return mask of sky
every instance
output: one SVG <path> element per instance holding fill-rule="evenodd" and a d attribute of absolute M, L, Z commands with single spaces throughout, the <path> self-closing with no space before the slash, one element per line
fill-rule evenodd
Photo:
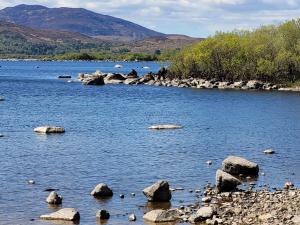
<path fill-rule="evenodd" d="M 205 0 L 31 0 L 27 1 L 23 0 L 0 0 L 0 8 L 3 8 L 20 4 L 37 4 L 52 7 L 76 7 L 85 8 L 96 12 L 121 18 L 134 22 L 151 29 L 161 32 L 171 34 L 183 34 L 196 37 L 206 37 L 212 35 L 217 31 L 229 31 L 235 29 L 253 29 L 262 25 L 271 24 L 277 24 L 286 20 L 300 17 L 300 0 Z"/>

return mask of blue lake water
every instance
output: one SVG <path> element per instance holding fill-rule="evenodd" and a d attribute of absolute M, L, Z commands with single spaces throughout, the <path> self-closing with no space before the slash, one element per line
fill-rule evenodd
<path fill-rule="evenodd" d="M 40 215 L 58 210 L 50 207 L 44 202 L 49 193 L 42 191 L 46 188 L 57 188 L 63 197 L 63 207 L 73 207 L 79 209 L 81 216 L 81 224 L 97 224 L 95 214 L 98 209 L 106 209 L 112 214 L 108 224 L 128 224 L 128 213 L 136 213 L 138 218 L 134 224 L 144 224 L 142 218 L 143 212 L 153 208 L 142 194 L 143 189 L 159 179 L 167 179 L 173 187 L 183 187 L 185 191 L 178 191 L 173 194 L 172 207 L 186 204 L 198 201 L 194 193 L 188 193 L 190 189 L 203 188 L 207 182 L 214 183 L 215 173 L 224 158 L 230 155 L 242 156 L 258 163 L 265 176 L 260 176 L 256 185 L 268 184 L 272 187 L 282 187 L 287 180 L 299 187 L 300 183 L 300 93 L 205 90 L 144 86 L 108 85 L 99 87 L 93 86 L 84 86 L 79 83 L 71 83 L 55 78 L 59 75 L 70 74 L 75 78 L 79 72 L 92 72 L 99 70 L 106 72 L 128 72 L 135 67 L 140 74 L 150 72 L 141 68 L 148 65 L 154 73 L 162 65 L 155 63 L 142 62 L 134 63 L 121 63 L 124 67 L 120 70 L 113 68 L 116 63 L 102 62 L 26 62 L 22 61 L 12 62 L 0 61 L 0 95 L 5 96 L 5 101 L 0 102 L 0 133 L 5 135 L 0 141 L 0 224 L 54 224 L 37 219 Z M 106 182 L 114 191 L 113 198 L 101 201 L 93 199 L 89 194 L 96 184 Z M 33 132 L 34 127 L 47 124 L 63 126 L 66 130 L 66 134 L 43 136 Z M 146 128 L 156 123 L 172 123 L 184 125 L 184 129 L 165 131 L 151 131 Z M 273 155 L 263 155 L 262 150 L 272 148 L 277 152 Z M 27 179 L 35 179 L 36 185 L 27 185 Z M 212 166 L 205 165 L 207 160 L 213 160 Z M 124 199 L 119 199 L 119 194 L 126 194 Z M 131 192 L 137 193 L 135 197 L 130 196 Z"/>

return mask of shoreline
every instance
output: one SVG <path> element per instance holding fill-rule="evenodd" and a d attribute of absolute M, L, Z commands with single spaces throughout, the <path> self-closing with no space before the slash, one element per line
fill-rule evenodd
<path fill-rule="evenodd" d="M 136 71 L 132 70 L 129 74 L 113 73 L 102 73 L 99 71 L 97 71 L 93 74 L 78 74 L 77 80 L 85 84 L 89 85 L 93 85 L 92 80 L 101 79 L 104 81 L 99 84 L 94 84 L 94 85 L 115 84 L 141 85 L 172 87 L 184 88 L 207 89 L 234 90 L 252 90 L 273 91 L 296 92 L 300 92 L 300 86 L 291 87 L 287 87 L 283 85 L 274 84 L 269 82 L 264 82 L 256 80 L 228 82 L 224 81 L 211 80 L 207 80 L 198 78 L 180 79 L 177 78 L 173 79 L 157 74 L 147 74 L 141 77 L 138 76 Z"/>

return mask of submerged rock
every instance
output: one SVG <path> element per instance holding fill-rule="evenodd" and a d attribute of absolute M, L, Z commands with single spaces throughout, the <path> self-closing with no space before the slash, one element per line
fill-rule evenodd
<path fill-rule="evenodd" d="M 179 219 L 179 214 L 178 210 L 174 209 L 166 210 L 157 209 L 159 210 L 153 210 L 147 213 L 143 216 L 143 219 L 151 222 L 158 223 L 171 222 L 175 221 Z"/>
<path fill-rule="evenodd" d="M 232 156 L 227 157 L 222 163 L 222 170 L 230 174 L 237 175 L 241 174 L 246 175 L 257 175 L 259 171 L 259 168 L 257 164 L 246 159 L 240 157 Z"/>
<path fill-rule="evenodd" d="M 70 79 L 73 77 L 70 75 L 60 75 L 56 78 L 61 79 Z"/>
<path fill-rule="evenodd" d="M 40 218 L 46 220 L 56 220 L 73 221 L 79 221 L 80 219 L 80 215 L 78 211 L 76 209 L 72 208 L 64 208 L 56 212 L 44 215 L 41 215 Z"/>
<path fill-rule="evenodd" d="M 98 212 L 97 210 L 96 217 L 97 218 L 101 220 L 108 220 L 110 217 L 110 215 L 108 211 L 104 210 L 99 210 Z"/>
<path fill-rule="evenodd" d="M 91 193 L 92 196 L 97 197 L 111 197 L 113 194 L 112 190 L 104 183 L 101 183 L 97 185 Z"/>
<path fill-rule="evenodd" d="M 225 172 L 221 170 L 217 170 L 216 175 L 216 186 L 219 192 L 225 192 L 235 190 L 237 186 L 241 184 L 240 180 L 239 180 L 233 176 L 228 173 Z"/>
<path fill-rule="evenodd" d="M 40 127 L 34 128 L 34 132 L 41 133 L 49 134 L 52 133 L 64 133 L 65 131 L 66 130 L 62 127 L 52 126 L 44 126 Z"/>
<path fill-rule="evenodd" d="M 4 135 L 2 134 L 0 134 L 0 138 L 4 137 Z"/>
<path fill-rule="evenodd" d="M 55 191 L 52 191 L 47 198 L 46 201 L 48 204 L 52 204 L 57 205 L 62 204 L 62 197 L 58 195 Z"/>
<path fill-rule="evenodd" d="M 172 124 L 162 124 L 160 125 L 153 125 L 148 128 L 151 129 L 158 129 L 156 130 L 165 129 L 181 129 L 182 127 L 183 126 Z"/>
<path fill-rule="evenodd" d="M 155 202 L 169 202 L 172 197 L 172 195 L 169 187 L 169 183 L 166 181 L 161 180 L 154 184 L 149 187 L 145 188 L 143 191 L 144 195 L 147 197 L 148 201 Z"/>

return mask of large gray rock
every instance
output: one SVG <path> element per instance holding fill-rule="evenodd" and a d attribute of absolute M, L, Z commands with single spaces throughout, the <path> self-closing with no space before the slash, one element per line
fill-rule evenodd
<path fill-rule="evenodd" d="M 159 209 L 157 210 L 153 210 L 147 213 L 143 216 L 143 219 L 151 222 L 158 223 L 173 222 L 179 219 L 179 213 L 176 209 L 164 210 Z"/>
<path fill-rule="evenodd" d="M 203 207 L 199 209 L 196 213 L 191 216 L 190 215 L 189 222 L 191 223 L 195 223 L 199 222 L 204 221 L 207 219 L 212 218 L 212 217 L 215 213 L 215 210 L 211 207 Z"/>
<path fill-rule="evenodd" d="M 64 133 L 65 131 L 66 130 L 62 127 L 52 126 L 43 126 L 35 128 L 34 127 L 34 132 L 47 134 L 54 133 Z"/>
<path fill-rule="evenodd" d="M 235 175 L 241 175 L 239 174 L 246 175 L 257 175 L 259 171 L 259 168 L 257 164 L 246 159 L 240 157 L 234 156 L 228 156 L 222 163 L 222 170 L 228 173 Z"/>
<path fill-rule="evenodd" d="M 111 197 L 113 194 L 112 190 L 105 184 L 103 183 L 98 184 L 96 187 L 95 187 L 91 193 L 92 196 L 97 197 Z"/>
<path fill-rule="evenodd" d="M 40 218 L 46 220 L 57 220 L 72 221 L 76 221 L 80 220 L 80 215 L 78 211 L 76 209 L 72 208 L 64 208 L 56 212 L 44 215 L 41 215 Z"/>
<path fill-rule="evenodd" d="M 55 191 L 52 191 L 47 198 L 46 201 L 48 204 L 52 204 L 57 205 L 62 204 L 62 197 L 58 195 Z"/>
<path fill-rule="evenodd" d="M 166 181 L 161 180 L 154 184 L 149 187 L 145 188 L 143 191 L 144 195 L 147 197 L 148 201 L 155 202 L 169 202 L 172 197 L 171 192 L 169 188 L 169 183 Z"/>
<path fill-rule="evenodd" d="M 241 184 L 240 180 L 239 180 L 233 176 L 228 173 L 225 172 L 221 170 L 217 170 L 216 175 L 216 186 L 219 192 L 225 192 L 235 190 L 237 186 Z"/>

